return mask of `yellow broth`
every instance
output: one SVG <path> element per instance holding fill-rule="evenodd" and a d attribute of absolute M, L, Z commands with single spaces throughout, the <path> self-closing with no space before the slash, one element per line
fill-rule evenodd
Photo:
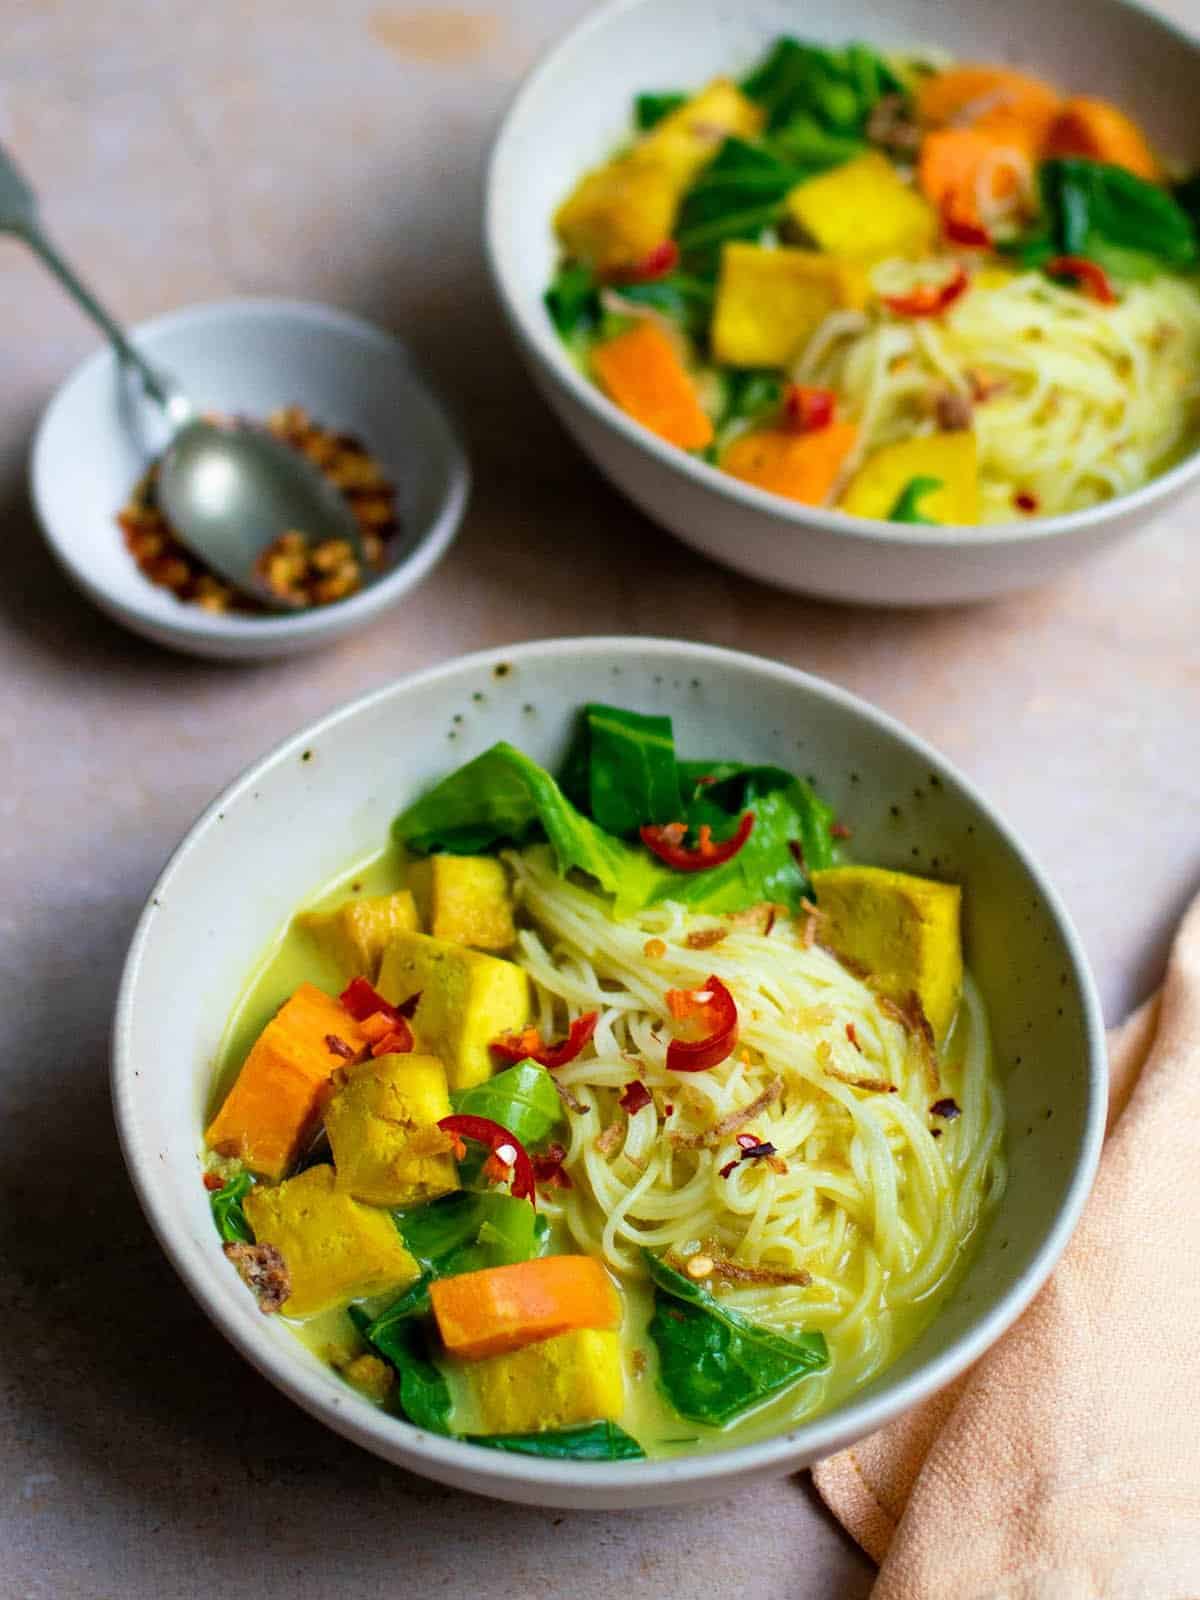
<path fill-rule="evenodd" d="M 656 1351 L 646 1329 L 654 1310 L 652 1287 L 645 1281 L 623 1280 L 626 1407 L 621 1423 L 651 1457 L 672 1456 L 683 1451 L 728 1449 L 779 1434 L 796 1422 L 798 1386 L 793 1386 L 722 1429 L 681 1418 L 657 1390 Z M 335 994 L 343 985 L 338 968 L 322 956 L 313 939 L 293 924 L 282 930 L 264 953 L 229 1018 L 219 1054 L 211 1111 L 221 1103 L 257 1036 L 280 1005 L 301 983 L 310 982 Z M 383 895 L 404 887 L 404 863 L 398 851 L 386 850 L 351 869 L 297 910 L 309 910 L 339 904 L 352 894 Z M 971 1238 L 959 1250 L 951 1271 L 919 1302 L 886 1312 L 892 1323 L 891 1362 L 920 1336 L 953 1288 L 977 1242 Z M 300 1340 L 323 1360 L 338 1368 L 366 1348 L 343 1308 L 290 1324 Z M 846 1398 L 858 1384 L 853 1363 L 839 1362 L 836 1340 L 830 1339 L 830 1370 L 798 1380 L 800 1385 L 820 1386 L 819 1412 L 825 1412 Z M 443 1356 L 438 1359 L 450 1382 L 455 1404 L 454 1427 L 462 1433 L 480 1431 L 470 1389 L 459 1361 Z M 551 1251 L 573 1251 L 579 1248 L 557 1224 L 550 1239 Z M 950 1041 L 951 1064 L 964 1048 L 962 1020 Z M 366 1302 L 369 1310 L 382 1310 L 387 1301 Z"/>

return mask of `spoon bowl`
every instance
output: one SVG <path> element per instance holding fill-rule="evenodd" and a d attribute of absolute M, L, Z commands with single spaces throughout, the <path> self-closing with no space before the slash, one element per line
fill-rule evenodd
<path fill-rule="evenodd" d="M 278 594 L 260 574 L 259 559 L 270 544 L 284 532 L 299 531 L 314 543 L 334 539 L 347 543 L 362 574 L 370 570 L 357 521 L 346 498 L 310 461 L 264 428 L 245 422 L 220 423 L 197 417 L 176 432 L 162 460 L 158 482 L 159 502 L 179 539 L 229 583 L 275 610 L 296 610 L 297 605 Z"/>

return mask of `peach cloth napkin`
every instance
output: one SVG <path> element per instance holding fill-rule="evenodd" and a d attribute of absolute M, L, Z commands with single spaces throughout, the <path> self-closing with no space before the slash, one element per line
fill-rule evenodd
<path fill-rule="evenodd" d="M 817 1489 L 835 1515 L 881 1568 L 871 1600 L 1196 1600 L 1200 1595 L 1200 898 L 1180 926 L 1162 991 L 1109 1035 L 1112 1101 L 1100 1172 L 1077 1232 L 1047 1285 L 1011 1331 L 965 1375 L 922 1407 L 812 1469 Z"/>

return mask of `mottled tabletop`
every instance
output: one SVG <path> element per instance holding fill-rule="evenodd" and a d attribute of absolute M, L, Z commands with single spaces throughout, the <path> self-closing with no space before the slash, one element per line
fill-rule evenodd
<path fill-rule="evenodd" d="M 664 633 L 766 653 L 827 676 L 895 713 L 961 765 L 1008 812 L 1058 884 L 1083 934 L 1112 1020 L 1153 985 L 1171 927 L 1200 874 L 1200 541 L 1194 495 L 1136 539 L 1051 588 L 993 605 L 929 613 L 836 608 L 777 593 L 715 567 L 651 526 L 591 470 L 540 402 L 500 325 L 480 254 L 481 160 L 513 85 L 547 43 L 587 8 L 583 0 L 512 0 L 489 11 L 380 9 L 370 0 L 215 0 L 205 7 L 147 0 L 4 0 L 0 132 L 38 185 L 48 226 L 130 321 L 192 301 L 243 293 L 325 298 L 402 333 L 461 413 L 475 464 L 477 491 L 456 546 L 420 592 L 344 646 L 297 661 L 243 668 L 208 666 L 146 646 L 104 619 L 66 585 L 41 542 L 26 501 L 25 466 L 32 428 L 53 389 L 94 343 L 94 333 L 18 243 L 0 240 L 0 745 L 7 777 L 0 792 L 0 954 L 5 1022 L 0 1105 L 0 1600 L 123 1596 L 123 1600 L 487 1594 L 670 1597 L 704 1587 L 761 1600 L 865 1596 L 873 1572 L 797 1476 L 708 1507 L 590 1515 L 504 1507 L 421 1482 L 333 1437 L 258 1378 L 208 1324 L 168 1268 L 139 1213 L 116 1149 L 107 1090 L 107 1032 L 120 963 L 140 905 L 166 855 L 214 792 L 278 737 L 350 696 L 473 647 L 571 633 Z"/>

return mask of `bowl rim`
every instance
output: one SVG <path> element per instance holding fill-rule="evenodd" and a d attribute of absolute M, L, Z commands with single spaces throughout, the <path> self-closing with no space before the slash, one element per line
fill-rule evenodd
<path fill-rule="evenodd" d="M 482 1492 L 518 1499 L 517 1486 L 575 1493 L 667 1490 L 681 1483 L 718 1486 L 775 1469 L 781 1473 L 821 1457 L 876 1429 L 952 1381 L 1000 1337 L 1028 1305 L 1058 1260 L 1080 1216 L 1096 1171 L 1106 1120 L 1108 1081 L 1105 1039 L 1100 1006 L 1082 943 L 1059 896 L 1009 824 L 953 765 L 895 719 L 837 685 L 777 661 L 715 646 L 660 638 L 600 636 L 528 642 L 475 652 L 394 680 L 330 711 L 280 742 L 225 788 L 190 827 L 148 895 L 124 963 L 112 1026 L 110 1085 L 120 1145 L 139 1202 L 168 1259 L 215 1325 L 268 1380 L 322 1422 L 381 1457 L 450 1482 L 469 1481 Z M 408 697 L 459 675 L 490 671 L 495 665 L 630 653 L 692 667 L 747 670 L 816 697 L 907 746 L 977 806 L 1028 872 L 1061 936 L 1083 1013 L 1086 1046 L 1087 1101 L 1078 1157 L 1060 1209 L 1023 1273 L 993 1307 L 936 1356 L 898 1383 L 765 1440 L 691 1457 L 607 1464 L 546 1461 L 484 1450 L 462 1441 L 433 1435 L 370 1406 L 343 1407 L 291 1355 L 234 1322 L 209 1266 L 191 1254 L 157 1182 L 161 1167 L 141 1133 L 138 1101 L 141 1094 L 131 1042 L 141 967 L 154 932 L 155 906 L 171 899 L 170 881 L 187 857 L 207 844 L 222 812 L 252 793 L 264 773 L 391 696 Z"/>
<path fill-rule="evenodd" d="M 1135 489 L 1083 509 L 1051 517 L 1035 516 L 1005 523 L 970 525 L 899 524 L 795 502 L 744 482 L 656 436 L 625 413 L 577 369 L 556 334 L 538 296 L 536 311 L 527 306 L 506 240 L 508 229 L 507 189 L 518 180 L 511 151 L 517 127 L 542 86 L 562 69 L 563 58 L 597 39 L 612 21 L 630 11 L 655 6 L 659 0 L 608 0 L 552 43 L 522 80 L 501 119 L 485 168 L 483 230 L 486 261 L 502 307 L 521 344 L 566 394 L 599 422 L 656 462 L 738 507 L 775 517 L 785 535 L 813 527 L 863 544 L 969 548 L 975 550 L 1024 545 L 1087 531 L 1117 516 L 1142 516 L 1200 475 L 1200 441 L 1184 459 Z M 1110 0 L 1111 4 L 1164 31 L 1200 62 L 1200 40 L 1173 21 L 1134 0 Z"/>
<path fill-rule="evenodd" d="M 44 508 L 45 485 L 55 469 L 49 442 L 50 431 L 78 388 L 116 360 L 112 347 L 104 342 L 82 359 L 58 385 L 38 420 L 28 456 L 28 489 L 39 527 L 56 560 L 92 599 L 102 606 L 181 640 L 253 645 L 283 644 L 348 631 L 416 587 L 439 561 L 457 533 L 471 489 L 471 469 L 459 428 L 438 391 L 419 369 L 405 341 L 356 314 L 315 301 L 276 296 L 241 296 L 193 303 L 133 324 L 127 331 L 133 343 L 218 322 L 283 321 L 329 329 L 394 355 L 402 368 L 404 385 L 420 392 L 443 426 L 447 442 L 445 481 L 437 514 L 406 556 L 365 590 L 328 606 L 262 617 L 215 614 L 176 601 L 175 609 L 160 616 L 137 590 L 115 589 L 98 578 L 71 538 L 65 538 Z"/>

